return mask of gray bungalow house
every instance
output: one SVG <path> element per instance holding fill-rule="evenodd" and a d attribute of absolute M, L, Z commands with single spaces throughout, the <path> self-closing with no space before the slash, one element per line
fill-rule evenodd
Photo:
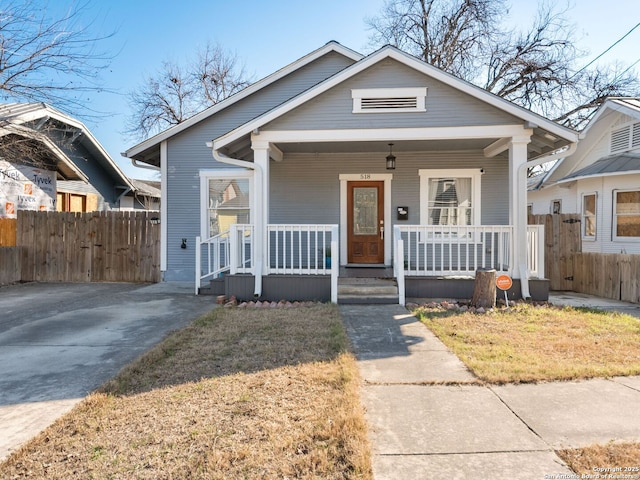
<path fill-rule="evenodd" d="M 574 149 L 578 134 L 549 120 L 517 106 L 389 46 L 365 57 L 333 41 L 199 114 L 129 149 L 124 156 L 162 169 L 162 269 L 166 281 L 195 279 L 198 290 L 213 282 L 218 291 L 241 298 L 338 300 L 339 285 L 360 276 L 388 277 L 397 291 L 393 301 L 404 304 L 406 297 L 470 297 L 475 270 L 490 267 L 515 279 L 512 295 L 543 298 L 547 293 L 542 265 L 539 227 L 527 227 L 526 168 L 558 157 L 558 150 Z M 232 185 L 235 198 L 221 199 L 221 185 Z"/>

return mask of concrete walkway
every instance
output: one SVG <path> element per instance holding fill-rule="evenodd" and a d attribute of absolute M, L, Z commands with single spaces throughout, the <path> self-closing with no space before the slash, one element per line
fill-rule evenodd
<path fill-rule="evenodd" d="M 640 377 L 634 377 L 576 382 L 559 382 L 531 385 L 482 386 L 466 368 L 427 328 L 400 306 L 382 306 L 342 305 L 340 310 L 356 353 L 363 382 L 361 393 L 372 441 L 374 478 L 399 480 L 421 478 L 511 478 L 526 479 L 565 478 L 573 472 L 554 454 L 554 449 L 583 446 L 615 440 L 640 441 Z"/>

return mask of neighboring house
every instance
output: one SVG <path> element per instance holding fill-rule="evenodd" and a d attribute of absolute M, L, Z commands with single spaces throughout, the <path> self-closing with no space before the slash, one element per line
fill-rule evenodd
<path fill-rule="evenodd" d="M 640 98 L 611 98 L 606 100 L 580 135 L 580 140 L 575 153 L 559 162 L 546 174 L 537 178 L 531 183 L 528 198 L 531 214 L 557 213 L 573 213 L 581 215 L 582 252 L 603 253 L 629 253 L 640 254 Z"/>
<path fill-rule="evenodd" d="M 0 217 L 15 217 L 17 210 L 74 211 L 79 212 L 118 209 L 123 195 L 137 190 L 133 183 L 127 178 L 84 124 L 46 104 L 38 103 L 11 103 L 0 105 Z"/>
<path fill-rule="evenodd" d="M 243 298 L 255 296 L 274 300 L 312 298 L 337 300 L 336 283 L 346 276 L 357 276 L 360 267 L 374 267 L 381 277 L 392 268 L 398 285 L 400 304 L 408 297 L 470 297 L 468 280 L 478 268 L 492 268 L 511 275 L 523 296 L 538 295 L 529 279 L 543 275 L 527 244 L 526 203 L 526 169 L 578 140 L 576 133 L 389 46 L 365 57 L 333 41 L 326 45 L 203 112 L 127 150 L 125 157 L 162 168 L 162 269 L 165 281 L 196 279 L 196 285 L 224 274 L 224 292 Z M 220 193 L 231 186 L 236 197 L 225 200 Z"/>
<path fill-rule="evenodd" d="M 124 211 L 144 210 L 153 211 L 160 211 L 161 190 L 159 181 L 129 179 L 135 189 L 126 193 L 120 200 L 119 210 Z"/>

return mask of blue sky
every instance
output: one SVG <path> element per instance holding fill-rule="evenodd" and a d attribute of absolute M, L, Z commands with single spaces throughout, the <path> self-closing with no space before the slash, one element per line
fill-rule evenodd
<path fill-rule="evenodd" d="M 103 71 L 102 80 L 107 91 L 93 95 L 89 99 L 92 109 L 110 113 L 103 120 L 82 119 L 100 142 L 128 176 L 135 178 L 150 178 L 150 171 L 135 168 L 119 154 L 136 143 L 122 133 L 129 110 L 126 94 L 139 85 L 145 75 L 154 74 L 165 59 L 179 62 L 191 59 L 197 48 L 208 41 L 220 43 L 223 47 L 237 54 L 239 60 L 245 64 L 247 73 L 257 80 L 283 67 L 332 40 L 362 53 L 371 52 L 364 18 L 378 13 L 384 0 L 334 0 L 312 1 L 290 0 L 184 0 L 180 2 L 161 0 L 112 0 L 108 2 L 93 0 L 82 14 L 98 35 L 115 32 L 111 38 L 101 43 L 100 48 L 115 55 L 109 68 Z M 575 24 L 578 47 L 592 51 L 585 64 L 613 43 L 640 21 L 637 0 L 575 0 L 566 17 Z M 603 57 L 600 64 L 619 60 L 629 65 L 640 58 L 640 27 Z M 535 15 L 536 3 L 525 0 L 513 0 L 509 18 L 516 24 L 527 24 Z M 42 1 L 53 16 L 58 9 L 71 4 L 72 0 Z"/>

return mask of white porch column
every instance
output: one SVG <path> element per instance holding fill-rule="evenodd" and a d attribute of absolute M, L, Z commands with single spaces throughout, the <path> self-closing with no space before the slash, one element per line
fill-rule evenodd
<path fill-rule="evenodd" d="M 515 278 L 520 278 L 522 287 L 522 294 L 524 298 L 530 297 L 528 285 L 527 256 L 527 201 L 526 168 L 522 167 L 527 161 L 527 146 L 530 141 L 531 130 L 528 130 L 529 134 L 523 132 L 523 136 L 514 136 L 509 143 L 509 162 L 510 166 L 509 175 L 510 224 L 514 226 L 513 253 L 513 274 Z"/>
<path fill-rule="evenodd" d="M 254 255 L 255 260 L 261 263 L 261 267 L 258 271 L 268 275 L 268 252 L 266 247 L 267 243 L 267 226 L 269 222 L 269 143 L 253 140 L 252 143 L 252 148 L 254 152 L 254 162 L 257 166 L 255 180 L 255 193 L 253 202 L 255 218 L 252 220 L 255 226 L 255 233 L 256 241 L 254 245 L 255 250 Z"/>

